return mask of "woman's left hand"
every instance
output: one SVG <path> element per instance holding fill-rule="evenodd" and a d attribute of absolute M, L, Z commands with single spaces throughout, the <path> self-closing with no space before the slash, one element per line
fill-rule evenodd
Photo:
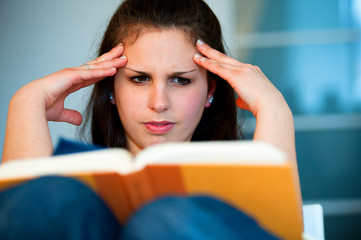
<path fill-rule="evenodd" d="M 204 55 L 204 57 L 196 54 L 194 58 L 196 63 L 217 75 L 226 80 L 239 96 L 237 100 L 237 106 L 243 109 L 250 111 L 256 117 L 263 108 L 270 108 L 272 104 L 278 108 L 283 105 L 288 106 L 280 93 L 263 73 L 258 66 L 243 63 L 224 54 L 199 41 L 198 40 L 197 46 L 200 53 Z"/>
<path fill-rule="evenodd" d="M 224 54 L 212 48 L 201 41 L 197 41 L 197 48 L 202 55 L 196 53 L 193 58 L 196 63 L 228 82 L 238 95 L 237 106 L 243 109 L 250 111 L 256 118 L 256 127 L 254 135 L 254 140 L 259 140 L 268 142 L 278 147 L 286 152 L 291 159 L 296 159 L 295 148 L 294 133 L 293 116 L 287 104 L 282 95 L 266 76 L 263 73 L 259 67 L 243 63 Z"/>

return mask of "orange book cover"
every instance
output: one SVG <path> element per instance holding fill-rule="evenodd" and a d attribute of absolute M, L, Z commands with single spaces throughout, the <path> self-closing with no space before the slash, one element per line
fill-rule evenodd
<path fill-rule="evenodd" d="M 260 225 L 271 233 L 283 239 L 302 239 L 303 223 L 301 207 L 302 203 L 297 173 L 292 165 L 287 160 L 284 154 L 268 144 L 243 141 L 231 142 L 185 143 L 162 144 L 150 147 L 133 158 L 130 154 L 120 149 L 111 149 L 53 157 L 50 162 L 48 158 L 29 160 L 16 160 L 0 165 L 0 189 L 6 188 L 38 176 L 49 175 L 61 175 L 74 177 L 91 187 L 104 201 L 112 210 L 120 222 L 124 223 L 133 213 L 143 205 L 159 197 L 170 195 L 209 195 L 222 200 L 239 209 L 256 220 Z"/>

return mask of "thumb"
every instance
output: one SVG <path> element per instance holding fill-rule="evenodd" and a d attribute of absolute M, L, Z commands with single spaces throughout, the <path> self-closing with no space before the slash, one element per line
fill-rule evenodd
<path fill-rule="evenodd" d="M 75 125 L 79 126 L 82 122 L 83 119 L 81 114 L 78 111 L 69 109 L 64 109 L 61 115 L 56 121 L 61 122 L 66 122 Z"/>
<path fill-rule="evenodd" d="M 248 105 L 249 104 L 246 104 L 239 96 L 236 101 L 236 105 L 241 109 L 245 110 L 250 111 L 250 109 Z"/>

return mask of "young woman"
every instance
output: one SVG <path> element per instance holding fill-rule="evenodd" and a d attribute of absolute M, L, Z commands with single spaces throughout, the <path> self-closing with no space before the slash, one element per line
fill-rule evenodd
<path fill-rule="evenodd" d="M 15 94 L 10 103 L 2 161 L 31 157 L 47 156 L 52 154 L 53 148 L 47 123 L 49 121 L 62 121 L 77 125 L 82 124 L 82 117 L 79 112 L 64 108 L 64 100 L 71 93 L 95 83 L 89 104 L 89 118 L 92 142 L 104 146 L 126 148 L 135 154 L 150 145 L 164 142 L 175 141 L 236 140 L 240 135 L 237 124 L 236 103 L 239 108 L 251 111 L 256 118 L 255 140 L 268 142 L 285 151 L 296 166 L 293 119 L 290 109 L 282 96 L 257 66 L 243 63 L 224 54 L 221 30 L 218 20 L 209 7 L 201 0 L 174 1 L 160 0 L 153 1 L 135 0 L 126 0 L 118 8 L 110 21 L 99 50 L 99 58 L 78 67 L 68 68 L 32 82 L 23 87 Z M 234 93 L 238 95 L 237 102 Z"/>
<path fill-rule="evenodd" d="M 99 58 L 79 67 L 68 68 L 32 82 L 23 87 L 15 94 L 10 103 L 3 155 L 3 160 L 51 155 L 53 148 L 48 128 L 47 121 L 63 121 L 78 125 L 82 123 L 82 116 L 77 111 L 64 109 L 64 100 L 69 94 L 82 88 L 96 83 L 90 103 L 91 113 L 91 133 L 93 142 L 104 146 L 129 148 L 134 154 L 144 147 L 154 143 L 170 141 L 211 140 L 233 140 L 238 138 L 235 101 L 233 90 L 238 94 L 237 105 L 241 108 L 251 111 L 256 118 L 256 127 L 254 139 L 269 142 L 285 151 L 295 163 L 295 153 L 293 119 L 290 109 L 280 93 L 265 76 L 258 67 L 243 63 L 224 55 L 221 30 L 217 19 L 205 3 L 195 0 L 193 1 L 158 1 L 125 1 L 115 13 L 104 36 L 99 52 Z"/>

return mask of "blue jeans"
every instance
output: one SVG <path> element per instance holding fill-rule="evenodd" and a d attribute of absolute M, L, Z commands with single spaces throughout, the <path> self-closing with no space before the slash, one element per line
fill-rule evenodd
<path fill-rule="evenodd" d="M 85 185 L 71 178 L 59 177 L 43 177 L 28 182 L 0 193 L 0 240 L 31 239 L 135 239 L 143 240 L 152 239 L 265 239 L 277 239 L 260 228 L 254 220 L 232 207 L 217 199 L 205 196 L 183 197 L 177 196 L 160 198 L 144 206 L 132 216 L 125 226 L 121 226 L 102 200 L 90 189 Z"/>

